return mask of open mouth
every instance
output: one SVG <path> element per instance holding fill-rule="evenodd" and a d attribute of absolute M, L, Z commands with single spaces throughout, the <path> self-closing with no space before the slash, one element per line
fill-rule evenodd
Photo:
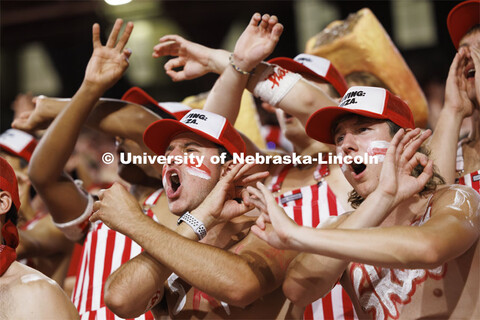
<path fill-rule="evenodd" d="M 468 70 L 466 76 L 467 79 L 472 78 L 476 77 L 475 76 L 475 70 L 476 69 L 472 68 Z"/>
<path fill-rule="evenodd" d="M 362 173 L 366 168 L 366 165 L 362 163 L 360 164 L 352 163 L 351 166 L 352 169 L 356 175 L 358 175 Z"/>
<path fill-rule="evenodd" d="M 170 185 L 174 193 L 175 192 L 176 192 L 181 185 L 180 178 L 178 174 L 179 173 L 173 172 L 170 176 Z"/>

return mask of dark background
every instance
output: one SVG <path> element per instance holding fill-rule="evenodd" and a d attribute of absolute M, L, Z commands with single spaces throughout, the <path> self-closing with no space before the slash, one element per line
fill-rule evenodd
<path fill-rule="evenodd" d="M 78 88 L 83 78 L 85 67 L 91 55 L 91 25 L 98 21 L 104 30 L 114 24 L 104 11 L 106 4 L 102 1 L 8 1 L 1 0 L 1 18 L 1 92 L 1 133 L 8 128 L 12 119 L 10 105 L 20 91 L 19 53 L 26 44 L 33 42 L 39 42 L 43 44 L 61 81 L 58 96 L 71 97 Z M 158 12 L 148 12 L 150 19 L 167 17 L 175 21 L 188 39 L 215 48 L 220 47 L 233 21 L 242 20 L 246 24 L 254 12 L 276 14 L 285 27 L 281 40 L 272 56 L 286 56 L 293 57 L 305 49 L 297 47 L 296 37 L 297 33 L 294 9 L 294 1 L 161 1 Z M 446 26 L 446 18 L 449 11 L 460 1 L 432 1 L 438 40 L 434 46 L 403 50 L 399 48 L 404 57 L 422 86 L 433 79 L 443 82 L 446 78 L 448 68 L 455 53 Z M 179 83 L 168 81 L 160 81 L 143 88 L 160 101 L 178 101 L 187 96 L 210 90 L 217 76 L 209 75 L 197 80 Z M 390 35 L 394 34 L 392 19 L 392 1 L 335 1 L 329 0 L 328 3 L 336 6 L 343 20 L 348 14 L 369 6 Z M 125 76 L 119 83 L 105 94 L 109 97 L 119 98 L 133 84 Z"/>

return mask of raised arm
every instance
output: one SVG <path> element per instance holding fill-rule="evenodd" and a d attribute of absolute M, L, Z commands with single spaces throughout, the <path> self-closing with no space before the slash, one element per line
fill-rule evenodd
<path fill-rule="evenodd" d="M 73 150 L 80 131 L 90 112 L 104 92 L 119 80 L 128 66 L 128 58 L 132 52 L 123 50 L 133 28 L 133 23 L 128 23 L 124 32 L 117 44 L 117 39 L 123 22 L 119 18 L 115 25 L 105 47 L 100 42 L 100 28 L 98 24 L 94 25 L 92 30 L 94 51 L 87 67 L 84 80 L 67 107 L 63 109 L 50 126 L 33 154 L 29 169 L 29 175 L 32 182 L 48 207 L 55 223 L 64 223 L 74 220 L 80 216 L 91 202 L 84 193 L 74 184 L 72 180 L 63 173 L 63 169 Z"/>
<path fill-rule="evenodd" d="M 259 185 L 262 192 L 248 188 L 262 202 L 267 202 L 267 208 L 262 203 L 258 204 L 264 211 L 268 211 L 268 215 L 262 215 L 257 222 L 257 226 L 252 227 L 253 232 L 277 248 L 285 248 L 314 253 L 310 254 L 305 253 L 298 256 L 291 264 L 283 288 L 286 296 L 296 304 L 304 306 L 321 297 L 330 291 L 341 276 L 347 265 L 353 258 L 345 253 L 345 239 L 337 243 L 338 239 L 325 240 L 325 234 L 329 235 L 346 234 L 358 232 L 350 229 L 357 229 L 378 226 L 398 203 L 414 194 L 422 189 L 432 173 L 432 162 L 416 153 L 418 148 L 428 137 L 431 132 L 427 132 L 412 142 L 407 144 L 419 133 L 419 128 L 406 134 L 402 130 L 396 134 L 388 150 L 381 174 L 379 186 L 359 207 L 355 212 L 346 216 L 341 216 L 338 221 L 319 229 L 300 227 L 290 220 L 276 203 L 271 194 L 263 185 Z M 417 161 L 426 167 L 423 174 L 417 178 L 411 177 L 410 173 Z M 271 223 L 275 231 L 265 229 L 266 223 Z M 351 255 L 357 248 L 353 245 L 347 252 Z M 318 238 L 312 239 L 316 233 Z M 321 244 L 322 248 L 316 247 Z M 395 176 L 398 180 L 391 178 Z M 355 259 L 360 255 L 356 254 Z"/>
<path fill-rule="evenodd" d="M 99 195 L 101 200 L 94 205 L 97 210 L 91 219 L 95 220 L 100 219 L 111 228 L 126 235 L 143 247 L 147 252 L 121 266 L 109 279 L 105 289 L 105 302 L 116 313 L 124 317 L 131 317 L 143 312 L 163 295 L 160 285 L 173 272 L 195 287 L 225 302 L 242 306 L 249 303 L 252 288 L 258 288 L 259 282 L 257 273 L 262 270 L 253 270 L 248 259 L 204 243 L 198 243 L 198 237 L 185 222 L 172 230 L 145 217 L 138 206 L 119 185 L 115 185 Z M 209 233 L 217 224 L 225 222 L 248 211 L 251 207 L 233 200 L 237 195 L 231 194 L 232 190 L 240 190 L 231 185 L 243 185 L 264 177 L 264 174 L 245 175 L 252 165 L 235 165 L 222 178 L 202 204 L 190 213 L 202 221 Z M 149 278 L 153 283 L 138 289 L 139 280 Z M 246 277 L 255 280 L 247 285 Z M 270 247 L 265 244 L 261 244 L 261 248 Z M 261 253 L 268 258 L 268 252 Z M 165 244 L 160 247 L 158 243 Z"/>
<path fill-rule="evenodd" d="M 246 86 L 249 76 L 258 64 L 271 54 L 279 40 L 280 35 L 283 31 L 283 27 L 278 21 L 277 17 L 266 14 L 262 16 L 256 12 L 252 17 L 247 27 L 237 41 L 234 52 L 230 57 L 230 62 L 231 66 L 226 68 L 217 81 L 208 96 L 204 109 L 221 115 L 225 117 L 234 125 L 239 111 L 242 94 Z"/>
<path fill-rule="evenodd" d="M 277 67 L 277 69 L 265 62 L 258 60 L 256 56 L 250 57 L 243 54 L 245 41 L 235 48 L 233 62 L 239 67 L 243 67 L 245 71 L 251 71 L 255 68 L 250 77 L 246 88 L 264 101 L 270 101 L 273 91 L 282 84 L 281 95 L 276 97 L 273 104 L 300 119 L 304 125 L 312 113 L 321 107 L 337 105 L 327 94 L 301 77 L 294 83 L 288 83 L 284 78 L 286 70 Z M 168 35 L 160 39 L 160 43 L 154 47 L 153 57 L 172 55 L 177 57 L 168 61 L 165 65 L 166 73 L 175 81 L 180 81 L 194 79 L 210 72 L 221 74 L 225 70 L 232 69 L 229 65 L 229 52 L 222 50 L 216 50 L 194 43 L 176 35 Z M 242 37 L 248 39 L 264 40 L 264 46 L 270 46 L 275 36 L 266 37 L 260 32 L 246 32 L 255 28 L 255 21 L 259 22 L 258 18 L 253 17 L 246 31 Z M 254 90 L 260 82 L 267 88 L 271 90 Z M 232 117 L 226 114 L 227 119 L 234 119 L 235 112 Z M 256 26 L 258 31 L 262 29 L 262 24 Z M 244 81 L 242 76 L 239 81 Z M 238 55 L 240 61 L 236 61 Z"/>
<path fill-rule="evenodd" d="M 459 138 L 460 130 L 463 119 L 472 115 L 474 106 L 467 93 L 467 80 L 465 76 L 465 70 L 466 48 L 460 48 L 459 52 L 456 54 L 450 67 L 445 90 L 445 100 L 443 108 L 440 113 L 438 121 L 430 142 L 429 147 L 431 150 L 431 156 L 439 170 L 440 173 L 444 178 L 447 183 L 454 183 L 456 176 L 456 161 L 457 145 Z M 479 59 L 477 67 L 480 68 L 480 59 Z"/>
<path fill-rule="evenodd" d="M 146 127 L 153 122 L 161 118 L 143 106 L 117 99 L 100 98 L 85 122 L 85 125 L 93 129 L 98 130 L 108 135 L 113 137 L 117 136 L 133 140 L 143 146 L 143 133 Z M 51 123 L 60 113 L 65 108 L 70 104 L 71 99 L 53 98 L 42 96 L 36 97 L 35 110 L 24 113 L 12 123 L 12 127 L 25 131 L 30 132 L 48 128 Z"/>

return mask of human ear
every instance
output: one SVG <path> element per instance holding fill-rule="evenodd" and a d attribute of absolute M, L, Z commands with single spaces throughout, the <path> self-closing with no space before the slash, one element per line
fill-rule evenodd
<path fill-rule="evenodd" d="M 0 191 L 0 215 L 6 214 L 10 209 L 12 205 L 12 198 L 9 192 L 7 191 Z"/>
<path fill-rule="evenodd" d="M 230 161 L 227 161 L 223 164 L 222 165 L 221 177 L 225 176 L 234 166 L 233 160 L 228 160 Z"/>

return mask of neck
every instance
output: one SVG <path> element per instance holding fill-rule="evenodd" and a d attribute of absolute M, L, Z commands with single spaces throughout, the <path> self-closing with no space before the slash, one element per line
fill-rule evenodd
<path fill-rule="evenodd" d="M 142 200 L 149 196 L 152 193 L 158 189 L 161 185 L 162 184 L 157 184 L 154 186 L 146 185 L 142 185 L 134 184 L 136 185 L 131 185 L 130 189 L 130 193 L 138 200 Z"/>
<path fill-rule="evenodd" d="M 294 148 L 295 153 L 296 153 L 303 156 L 306 155 L 312 155 L 321 152 L 327 152 L 331 151 L 330 147 L 329 146 L 312 139 L 303 137 L 302 141 L 300 142 L 292 141 Z"/>
<path fill-rule="evenodd" d="M 475 110 L 472 116 L 472 124 L 471 133 L 469 137 L 472 140 L 477 142 L 477 144 L 480 144 L 480 111 L 476 110 Z"/>

